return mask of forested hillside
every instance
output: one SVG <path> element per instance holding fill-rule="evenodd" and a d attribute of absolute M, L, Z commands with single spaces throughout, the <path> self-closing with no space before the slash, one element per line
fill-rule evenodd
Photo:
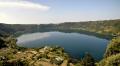
<path fill-rule="evenodd" d="M 118 20 L 111 20 L 97 21 L 80 22 L 67 22 L 60 24 L 39 24 L 41 25 L 33 24 L 24 24 L 26 25 L 22 24 L 13 24 L 15 25 L 9 24 L 0 24 L 0 33 L 6 33 L 4 32 L 9 33 L 20 33 L 29 32 L 27 33 L 31 32 L 46 31 L 57 31 L 61 30 L 66 31 L 64 30 L 68 31 L 66 30 L 72 30 L 80 32 L 82 29 L 82 31 L 86 31 L 93 32 L 105 35 L 110 35 L 115 36 L 120 35 L 120 19 L 116 19 Z"/>
<path fill-rule="evenodd" d="M 7 34 L 5 33 L 9 34 L 8 33 L 10 34 L 15 32 L 16 31 L 12 28 L 11 27 L 9 24 L 4 24 L 0 23 L 0 34 Z"/>
<path fill-rule="evenodd" d="M 79 22 L 73 23 L 75 22 L 71 23 L 67 23 L 59 24 L 59 28 L 65 29 L 63 28 L 68 29 L 73 29 L 80 30 L 84 30 L 92 32 L 96 32 L 101 34 L 105 34 L 116 35 L 120 35 L 120 20 L 119 19 L 117 20 L 109 20 L 99 21 L 95 21 L 83 22 Z"/>

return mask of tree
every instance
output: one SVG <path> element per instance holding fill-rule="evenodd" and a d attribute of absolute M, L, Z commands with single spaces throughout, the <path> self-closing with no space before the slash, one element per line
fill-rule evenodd
<path fill-rule="evenodd" d="M 4 40 L 0 37 L 0 48 L 6 47 Z"/>
<path fill-rule="evenodd" d="M 88 53 L 87 52 L 81 62 L 81 65 L 86 66 L 95 66 L 95 62 L 93 57 Z"/>

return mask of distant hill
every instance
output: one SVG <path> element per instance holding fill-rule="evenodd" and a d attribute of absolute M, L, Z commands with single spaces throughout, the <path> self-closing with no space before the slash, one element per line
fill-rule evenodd
<path fill-rule="evenodd" d="M 39 32 L 44 31 L 49 31 L 64 30 L 62 31 L 66 30 L 70 30 L 79 31 L 83 30 L 86 31 L 93 32 L 101 34 L 107 34 L 115 36 L 120 35 L 120 19 L 115 19 L 117 20 L 110 20 L 96 21 L 79 22 L 67 22 L 59 24 L 39 24 L 41 25 L 33 24 L 0 24 L 0 33 L 16 33 L 23 32 L 21 33 L 30 32 L 36 32 L 41 31 Z"/>
<path fill-rule="evenodd" d="M 4 24 L 0 23 L 0 34 L 13 33 L 16 31 L 12 28 L 11 27 L 9 24 Z"/>
<path fill-rule="evenodd" d="M 67 22 L 68 23 L 59 24 L 60 27 L 64 29 L 64 28 L 67 29 L 72 29 L 81 30 L 85 30 L 93 32 L 95 32 L 103 34 L 107 34 L 120 35 L 120 19 L 116 19 L 118 20 L 107 20 L 99 21 L 95 21 L 81 22 L 71 22 L 73 23 Z"/>

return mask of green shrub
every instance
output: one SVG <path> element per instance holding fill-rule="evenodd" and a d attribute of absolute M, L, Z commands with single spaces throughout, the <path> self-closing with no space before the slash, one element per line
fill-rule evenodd
<path fill-rule="evenodd" d="M 107 48 L 105 55 L 105 57 L 110 57 L 108 56 L 114 55 L 118 53 L 120 53 L 120 37 L 119 37 L 112 39 L 110 43 Z"/>
<path fill-rule="evenodd" d="M 120 66 L 120 52 L 119 54 L 113 55 L 104 59 L 98 63 L 97 62 L 97 66 Z"/>

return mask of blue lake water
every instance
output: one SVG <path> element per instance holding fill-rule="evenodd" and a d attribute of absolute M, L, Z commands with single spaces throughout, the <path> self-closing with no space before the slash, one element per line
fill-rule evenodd
<path fill-rule="evenodd" d="M 107 45 L 109 42 L 108 40 L 99 38 L 94 36 L 87 35 L 78 33 L 68 33 L 53 31 L 55 32 L 40 32 L 36 33 L 24 34 L 20 36 L 16 39 L 18 39 L 17 45 L 18 43 L 18 46 L 26 47 L 31 48 L 36 48 L 48 45 L 53 46 L 55 45 L 63 47 L 67 53 L 69 53 L 71 57 L 75 58 L 79 58 L 83 57 L 86 52 L 88 52 L 96 59 L 101 59 L 103 56 L 105 52 L 105 50 L 107 46 Z"/>

